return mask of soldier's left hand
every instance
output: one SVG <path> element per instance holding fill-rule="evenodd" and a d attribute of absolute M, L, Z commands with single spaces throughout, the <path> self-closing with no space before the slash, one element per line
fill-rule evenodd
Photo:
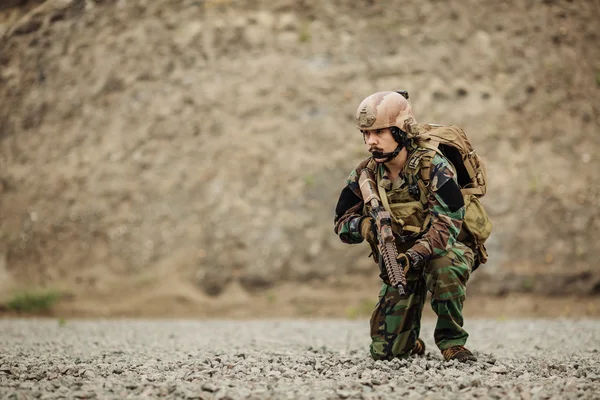
<path fill-rule="evenodd" d="M 397 257 L 397 261 L 400 266 L 403 270 L 405 275 L 406 275 L 410 267 L 410 260 L 408 256 L 404 253 L 400 253 Z"/>
<path fill-rule="evenodd" d="M 408 260 L 408 265 L 409 263 L 410 268 L 416 271 L 422 271 L 423 268 L 425 263 L 423 257 L 419 254 L 411 249 L 410 249 L 406 251 L 405 255 Z"/>

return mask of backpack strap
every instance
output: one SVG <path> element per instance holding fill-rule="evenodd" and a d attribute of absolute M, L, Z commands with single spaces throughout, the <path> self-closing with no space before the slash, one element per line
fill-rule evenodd
<path fill-rule="evenodd" d="M 481 196 L 485 195 L 484 182 L 484 178 L 475 170 L 474 165 L 479 164 L 478 157 L 473 150 L 464 157 L 464 158 L 462 163 L 469 176 L 477 180 L 478 187 L 465 187 L 460 189 L 464 197 L 465 196 L 472 195 Z M 447 158 L 439 148 L 439 142 L 433 137 L 426 132 L 422 132 L 417 138 L 417 146 L 433 150 L 447 159 Z M 457 169 L 452 165 L 454 172 Z M 433 127 L 433 124 L 428 126 Z"/>
<path fill-rule="evenodd" d="M 417 185 L 419 189 L 419 200 L 425 210 L 428 206 L 428 196 L 431 168 L 431 161 L 436 153 L 436 149 L 419 146 L 411 155 L 407 162 L 405 175 L 409 185 Z M 431 220 L 431 214 L 428 212 L 422 227 L 404 227 L 404 229 L 416 233 L 421 233 L 427 228 Z M 418 175 L 420 179 L 414 179 Z"/>
<path fill-rule="evenodd" d="M 431 138 L 428 135 L 424 134 L 422 136 L 418 137 L 417 144 L 419 147 L 434 151 L 440 155 L 445 157 L 443 153 L 439 149 L 439 142 L 436 141 Z"/>
<path fill-rule="evenodd" d="M 484 180 L 483 176 L 476 172 L 473 165 L 478 162 L 478 157 L 473 150 L 467 155 L 467 159 L 463 163 L 469 175 L 473 177 L 477 181 L 478 187 L 468 187 L 461 189 L 463 195 L 472 195 L 481 196 L 485 195 L 484 184 Z"/>
<path fill-rule="evenodd" d="M 421 180 L 423 184 L 427 188 L 429 184 L 431 171 L 431 162 L 436 152 L 440 151 L 436 149 L 422 147 L 415 150 L 407 162 L 406 169 L 408 173 L 405 174 L 410 185 L 418 184 Z M 414 177 L 419 174 L 420 180 L 416 182 L 414 181 Z M 421 200 L 423 197 L 423 192 L 421 195 Z M 426 199 L 426 193 L 425 195 L 425 201 Z"/>
<path fill-rule="evenodd" d="M 394 219 L 389 202 L 386 190 L 379 184 L 380 180 L 380 178 L 378 174 L 376 180 L 377 180 L 376 184 L 382 204 L 384 207 L 390 214 Z M 399 222 L 401 221 L 397 221 L 395 222 Z"/>
<path fill-rule="evenodd" d="M 480 197 L 484 195 L 485 194 L 482 188 L 480 187 L 476 188 L 465 188 L 461 189 L 461 194 L 462 192 L 463 196 L 474 195 Z"/>

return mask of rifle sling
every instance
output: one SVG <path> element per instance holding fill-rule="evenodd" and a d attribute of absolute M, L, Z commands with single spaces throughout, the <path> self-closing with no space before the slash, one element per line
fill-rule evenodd
<path fill-rule="evenodd" d="M 381 201 L 384 207 L 389 213 L 396 223 L 398 223 L 401 227 L 402 231 L 406 231 L 414 233 L 419 233 L 423 230 L 420 227 L 404 225 L 404 221 L 397 219 L 391 209 L 385 188 L 384 188 L 379 184 L 380 182 L 379 173 L 377 173 L 377 178 L 376 183 Z M 429 220 L 429 214 L 426 221 L 427 224 Z"/>

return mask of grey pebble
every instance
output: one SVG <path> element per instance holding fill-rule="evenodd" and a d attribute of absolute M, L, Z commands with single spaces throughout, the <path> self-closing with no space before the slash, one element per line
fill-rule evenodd
<path fill-rule="evenodd" d="M 494 373 L 501 374 L 506 374 L 508 371 L 505 366 L 496 366 L 489 368 L 489 371 Z"/>
<path fill-rule="evenodd" d="M 202 384 L 201 389 L 204 391 L 211 393 L 217 392 L 220 389 L 214 384 L 209 382 Z"/>
<path fill-rule="evenodd" d="M 444 362 L 431 337 L 434 321 L 423 321 L 422 336 L 427 346 L 426 357 L 403 360 L 375 361 L 368 356 L 368 321 L 321 320 L 257 321 L 141 321 L 137 320 L 99 321 L 69 321 L 69 329 L 60 329 L 54 320 L 36 320 L 4 319 L 0 324 L 0 398 L 83 399 L 151 398 L 220 399 L 312 399 L 445 398 L 594 399 L 600 391 L 598 355 L 592 351 L 600 340 L 600 321 L 589 320 L 519 321 L 473 320 L 464 325 L 470 335 L 468 345 L 480 360 L 474 363 Z"/>

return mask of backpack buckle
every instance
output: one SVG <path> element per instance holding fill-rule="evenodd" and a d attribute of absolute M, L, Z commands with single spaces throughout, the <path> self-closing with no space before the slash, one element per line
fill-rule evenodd
<path fill-rule="evenodd" d="M 411 196 L 418 198 L 420 197 L 420 190 L 418 186 L 419 185 L 414 184 L 408 186 L 408 191 Z"/>

